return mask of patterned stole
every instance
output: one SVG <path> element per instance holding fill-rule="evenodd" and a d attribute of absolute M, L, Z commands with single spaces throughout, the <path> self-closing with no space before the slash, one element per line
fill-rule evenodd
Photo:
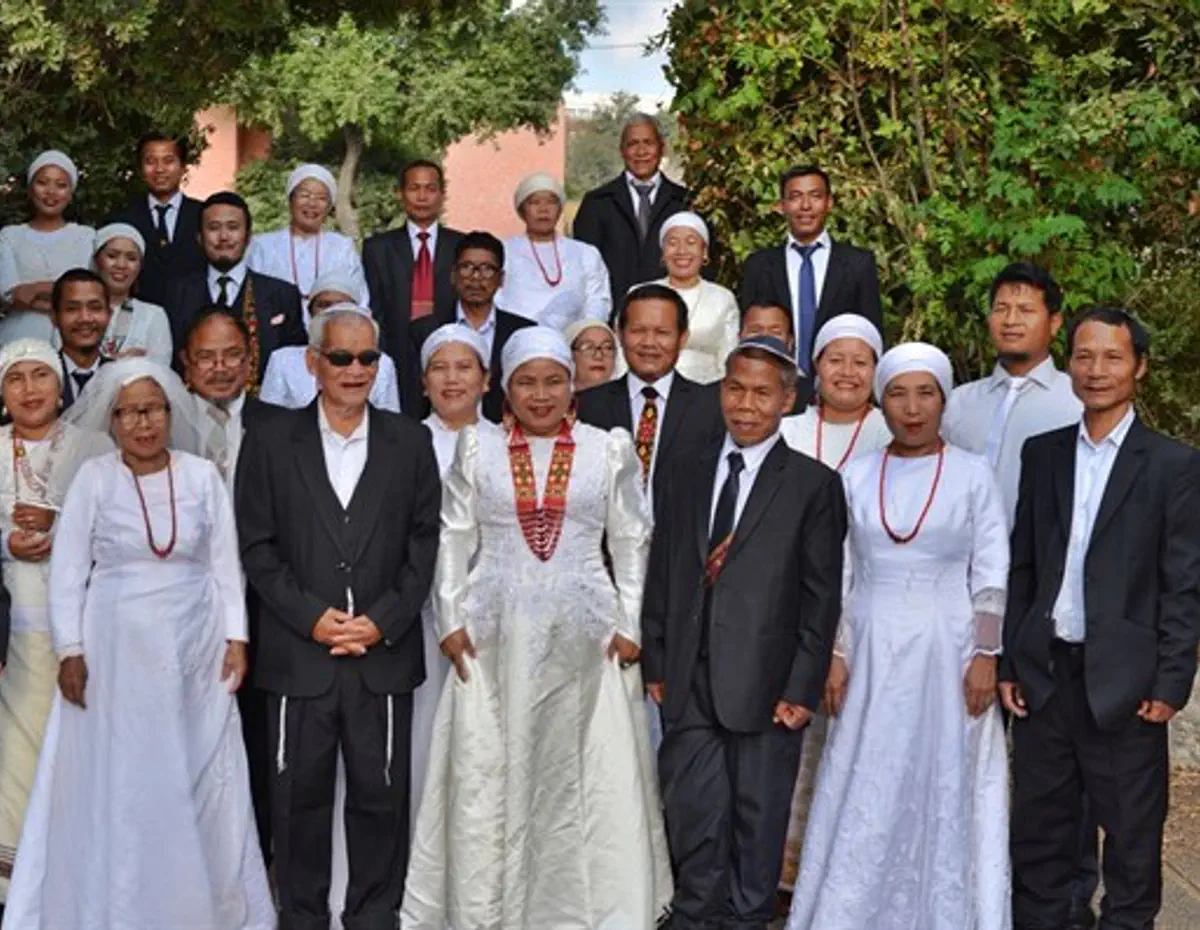
<path fill-rule="evenodd" d="M 246 385 L 246 393 L 251 396 L 257 396 L 259 389 L 259 375 L 260 353 L 259 328 L 255 304 L 253 281 L 249 271 L 247 271 L 245 282 L 245 289 L 242 312 L 243 319 L 250 335 L 250 365 L 249 378 Z"/>
<path fill-rule="evenodd" d="M 534 555 L 542 562 L 547 562 L 552 557 L 561 534 L 565 514 L 566 494 L 572 468 L 575 448 L 570 419 L 564 418 L 554 445 L 542 506 L 538 508 L 538 494 L 530 446 L 519 424 L 514 421 L 510 428 L 508 448 L 518 521 L 527 544 Z"/>

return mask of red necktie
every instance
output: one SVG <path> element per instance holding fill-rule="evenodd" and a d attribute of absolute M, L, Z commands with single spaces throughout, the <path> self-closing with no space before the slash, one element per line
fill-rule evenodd
<path fill-rule="evenodd" d="M 426 230 L 417 234 L 420 245 L 413 272 L 411 287 L 411 319 L 416 320 L 431 314 L 434 307 L 434 283 L 432 258 L 428 243 L 430 235 Z"/>

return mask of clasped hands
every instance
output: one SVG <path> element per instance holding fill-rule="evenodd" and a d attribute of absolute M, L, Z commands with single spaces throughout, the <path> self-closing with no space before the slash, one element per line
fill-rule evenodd
<path fill-rule="evenodd" d="M 366 614 L 355 616 L 331 606 L 323 613 L 314 626 L 311 635 L 316 642 L 328 647 L 331 656 L 347 656 L 360 657 L 366 654 L 368 650 L 382 640 L 382 632 Z"/>
<path fill-rule="evenodd" d="M 17 502 L 12 511 L 14 527 L 9 536 L 8 547 L 13 557 L 21 561 L 40 562 L 49 557 L 52 545 L 51 533 L 56 513 L 50 509 Z"/>

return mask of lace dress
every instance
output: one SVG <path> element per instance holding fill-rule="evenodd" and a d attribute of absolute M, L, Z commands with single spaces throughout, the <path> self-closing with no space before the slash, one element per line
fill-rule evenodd
<path fill-rule="evenodd" d="M 879 505 L 880 452 L 849 462 L 843 471 L 849 507 L 852 580 L 838 637 L 850 674 L 845 707 L 830 725 L 807 826 L 788 930 L 1005 930 L 1011 927 L 1008 849 L 1008 780 L 1002 720 L 996 706 L 977 719 L 967 715 L 962 678 L 975 653 L 994 653 L 999 646 L 1008 564 L 1008 541 L 1003 503 L 985 459 L 948 446 L 940 486 L 919 535 L 899 546 L 883 531 Z M 936 456 L 888 460 L 886 506 L 889 525 L 903 535 L 915 527 L 935 476 Z"/>
<path fill-rule="evenodd" d="M 639 465 L 629 433 L 578 425 L 562 533 L 549 561 L 535 558 L 519 528 L 505 432 L 465 428 L 444 486 L 442 539 L 433 596 L 440 638 L 465 627 L 477 649 L 466 683 L 449 673 L 434 728 L 426 783 L 416 826 L 402 917 L 405 930 L 513 930 L 523 928 L 652 930 L 673 893 L 656 788 L 653 778 L 640 672 L 605 657 L 613 633 L 640 642 L 639 619 L 650 527 L 639 487 Z M 529 438 L 539 500 L 546 485 L 554 439 Z M 601 543 L 606 533 L 616 584 L 605 568 Z"/>

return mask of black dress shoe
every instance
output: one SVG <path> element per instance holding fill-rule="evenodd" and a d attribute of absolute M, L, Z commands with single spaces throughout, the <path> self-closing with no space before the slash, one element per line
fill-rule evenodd
<path fill-rule="evenodd" d="M 1085 908 L 1084 910 L 1074 913 L 1071 917 L 1066 926 L 1065 930 L 1093 930 L 1096 926 L 1097 922 L 1097 918 L 1093 911 L 1089 908 Z"/>

